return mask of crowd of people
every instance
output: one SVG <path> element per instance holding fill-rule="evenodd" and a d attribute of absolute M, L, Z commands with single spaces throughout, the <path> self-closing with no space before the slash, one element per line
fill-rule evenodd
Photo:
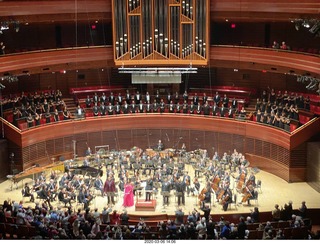
<path fill-rule="evenodd" d="M 185 214 L 181 208 L 177 209 L 175 215 L 166 220 L 159 221 L 155 226 L 149 223 L 141 217 L 139 223 L 130 223 L 130 216 L 125 209 L 121 211 L 113 208 L 109 205 L 104 207 L 101 212 L 96 208 L 92 209 L 88 208 L 75 210 L 70 207 L 66 208 L 67 209 L 48 207 L 45 203 L 41 205 L 37 203 L 34 208 L 26 207 L 23 201 L 18 202 L 9 200 L 5 200 L 0 207 L 0 224 L 12 221 L 11 223 L 16 225 L 18 230 L 20 225 L 31 226 L 35 228 L 33 239 L 48 239 L 63 240 L 67 239 L 120 240 L 145 239 L 194 240 L 233 240 L 238 239 L 240 240 L 249 239 L 253 224 L 258 224 L 256 230 L 263 232 L 262 239 L 266 240 L 271 239 L 281 240 L 289 238 L 284 233 L 284 229 L 276 227 L 277 223 L 286 222 L 288 228 L 307 228 L 305 239 L 320 239 L 320 231 L 313 232 L 311 228 L 311 224 L 306 217 L 307 209 L 305 202 L 296 210 L 292 210 L 292 202 L 285 205 L 286 211 L 286 215 L 280 215 L 279 219 L 274 218 L 277 211 L 282 212 L 276 204 L 276 210 L 272 210 L 272 219 L 266 222 L 259 222 L 259 210 L 257 206 L 248 214 L 243 214 L 236 223 L 228 221 L 222 216 L 218 219 L 205 208 L 201 208 L 200 212 L 196 209 Z M 16 237 L 7 235 L 4 230 L 1 230 L 2 239 L 23 238 L 22 233 L 15 233 Z"/>
<path fill-rule="evenodd" d="M 155 95 L 151 96 L 147 91 L 143 96 L 138 90 L 135 94 L 131 94 L 128 89 L 124 95 L 124 96 L 120 93 L 114 95 L 112 91 L 108 98 L 104 92 L 100 97 L 96 92 L 92 98 L 88 95 L 83 104 L 79 103 L 76 110 L 76 117 L 85 117 L 85 111 L 92 111 L 93 116 L 100 116 L 120 114 L 149 113 L 162 113 L 166 112 L 171 113 L 196 114 L 201 115 L 201 114 L 209 116 L 209 115 L 233 118 L 237 115 L 245 116 L 245 110 L 238 111 L 238 100 L 235 98 L 229 98 L 225 93 L 222 97 L 218 92 L 212 97 L 212 101 L 205 93 L 201 96 L 196 93 L 190 96 L 186 90 L 182 95 L 177 92 L 174 94 L 168 93 L 167 96 L 161 96 L 158 90 Z"/>
<path fill-rule="evenodd" d="M 79 101 L 74 112 L 69 111 L 65 103 L 59 90 L 43 92 L 25 95 L 22 91 L 21 96 L 10 98 L 5 98 L 2 103 L 4 110 L 12 109 L 13 119 L 13 124 L 18 127 L 18 121 L 22 119 L 26 121 L 29 128 L 41 124 L 41 119 L 45 119 L 45 123 L 49 123 L 61 120 L 67 120 L 71 118 L 85 118 L 89 113 L 93 116 L 99 116 L 142 113 L 173 113 L 190 114 L 233 118 L 246 119 L 248 113 L 243 105 L 239 106 L 238 101 L 235 97 L 229 98 L 227 94 L 221 95 L 217 91 L 212 97 L 208 97 L 205 92 L 201 95 L 196 93 L 190 94 L 186 91 L 182 94 L 177 93 L 173 94 L 169 92 L 166 96 L 160 95 L 159 90 L 152 96 L 147 92 L 143 95 L 137 91 L 133 94 L 128 89 L 123 96 L 120 91 L 116 96 L 111 91 L 109 97 L 103 92 L 100 97 L 96 92 L 92 97 L 88 96 L 83 102 Z M 281 92 L 275 93 L 274 89 L 263 90 L 261 97 L 258 97 L 255 106 L 256 121 L 284 129 L 290 132 L 290 124 L 291 120 L 299 121 L 299 110 L 302 109 L 310 110 L 310 100 L 309 96 L 305 97 L 296 93 Z"/>
<path fill-rule="evenodd" d="M 270 89 L 268 93 L 265 89 L 260 97 L 262 98 L 257 98 L 255 109 L 256 121 L 262 123 L 277 127 L 285 130 L 290 132 L 290 121 L 292 120 L 299 121 L 299 110 L 302 109 L 310 110 L 310 98 L 308 97 L 304 98 L 303 96 L 293 92 L 289 94 L 287 91 L 276 93 L 274 89 Z"/>

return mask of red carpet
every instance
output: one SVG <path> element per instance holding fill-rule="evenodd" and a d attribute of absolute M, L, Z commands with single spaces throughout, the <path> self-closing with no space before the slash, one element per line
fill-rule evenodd
<path fill-rule="evenodd" d="M 140 200 L 136 202 L 135 206 L 135 210 L 138 211 L 155 211 L 156 207 L 156 200 L 147 201 L 141 200 Z"/>

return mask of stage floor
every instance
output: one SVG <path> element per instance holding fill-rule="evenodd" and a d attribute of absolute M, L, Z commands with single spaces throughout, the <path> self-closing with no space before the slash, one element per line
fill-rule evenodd
<path fill-rule="evenodd" d="M 293 203 L 293 208 L 298 209 L 302 201 L 306 201 L 307 208 L 320 208 L 320 194 L 312 188 L 306 183 L 288 183 L 280 178 L 264 171 L 260 170 L 256 175 L 256 180 L 261 180 L 261 191 L 258 189 L 259 195 L 257 202 L 253 201 L 251 207 L 244 204 L 239 204 L 235 210 L 234 206 L 226 212 L 222 211 L 222 206 L 218 203 L 214 201 L 211 207 L 211 214 L 220 214 L 243 213 L 245 217 L 255 205 L 258 207 L 260 211 L 270 211 L 270 216 L 275 204 L 282 206 L 291 200 Z M 126 209 L 129 214 L 144 215 L 160 214 L 163 213 L 173 216 L 178 207 L 175 197 L 171 191 L 171 193 L 169 206 L 163 206 L 162 197 L 159 190 L 159 193 L 153 197 L 157 202 L 155 211 L 135 211 L 135 206 Z M 14 188 L 10 190 L 11 180 L 6 180 L 0 184 L 0 202 L 3 203 L 3 201 L 9 199 L 18 201 L 22 200 L 21 190 L 22 184 L 28 182 L 32 185 L 32 179 L 26 179 L 18 183 L 18 189 Z M 198 196 L 190 196 L 188 197 L 186 193 L 185 204 L 180 206 L 186 215 L 195 208 L 199 211 Z M 91 209 L 97 208 L 102 212 L 103 207 L 107 206 L 107 197 L 103 197 L 98 193 L 92 202 L 90 206 Z M 112 208 L 120 212 L 124 210 L 122 206 L 123 201 L 123 197 L 120 193 L 116 203 Z M 194 172 L 191 165 L 186 165 L 186 169 L 191 177 L 191 183 L 193 180 Z M 25 207 L 29 206 L 34 207 L 36 203 L 29 202 L 29 198 L 23 198 Z M 203 175 L 200 179 L 201 189 L 204 187 L 205 178 Z M 75 203 L 71 206 L 76 210 L 82 206 Z M 55 207 L 62 206 L 57 201 L 51 204 Z M 237 202 L 241 201 L 242 197 L 238 193 Z M 105 182 L 105 173 L 101 179 Z M 231 189 L 234 186 L 231 180 Z"/>

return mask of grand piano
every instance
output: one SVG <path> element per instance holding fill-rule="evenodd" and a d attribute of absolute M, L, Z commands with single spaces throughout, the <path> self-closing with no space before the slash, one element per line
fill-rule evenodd
<path fill-rule="evenodd" d="M 15 175 L 8 175 L 7 178 L 11 180 L 11 190 L 12 190 L 14 183 L 16 186 L 17 189 L 18 187 L 18 182 L 22 181 L 27 178 L 30 178 L 35 181 L 43 172 L 46 173 L 53 171 L 57 171 L 64 172 L 65 168 L 64 167 L 64 163 L 62 162 L 58 162 L 60 163 L 54 163 L 41 167 L 33 166 Z M 23 188 L 23 184 L 22 182 L 22 186 Z"/>

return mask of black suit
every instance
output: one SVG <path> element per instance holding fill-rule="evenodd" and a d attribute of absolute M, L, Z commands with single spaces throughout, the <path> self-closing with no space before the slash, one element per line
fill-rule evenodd
<path fill-rule="evenodd" d="M 178 195 L 178 204 L 179 206 L 182 202 L 183 205 L 185 205 L 185 194 L 184 196 L 185 188 L 185 183 L 183 182 L 177 182 L 175 186 L 176 191 Z"/>
<path fill-rule="evenodd" d="M 162 192 L 168 192 L 169 194 L 170 190 L 170 183 L 168 182 L 163 182 L 162 185 L 162 189 L 161 187 Z M 163 205 L 168 204 L 169 204 L 169 196 L 163 196 Z"/>
<path fill-rule="evenodd" d="M 148 179 L 146 183 L 146 185 L 145 190 L 148 191 L 150 192 L 147 192 L 146 193 L 146 201 L 150 201 L 151 200 L 151 196 L 152 192 L 149 191 L 152 191 L 153 189 L 153 182 L 150 178 L 150 180 Z"/>

